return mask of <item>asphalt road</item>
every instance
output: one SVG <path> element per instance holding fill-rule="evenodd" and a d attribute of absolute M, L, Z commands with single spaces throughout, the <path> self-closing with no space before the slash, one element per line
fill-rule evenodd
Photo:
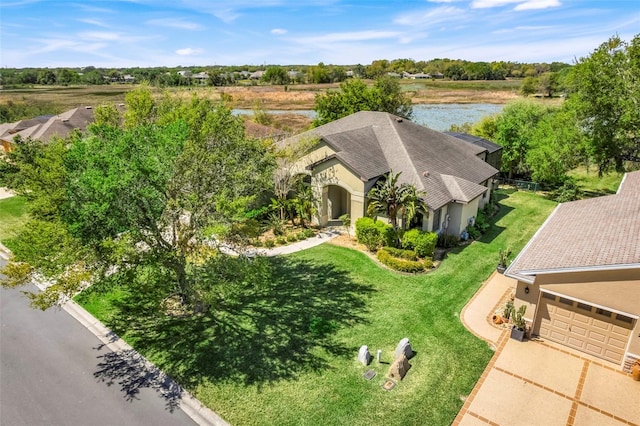
<path fill-rule="evenodd" d="M 44 312 L 30 308 L 26 297 L 17 290 L 0 288 L 0 426 L 25 425 L 85 425 L 89 426 L 116 425 L 194 425 L 193 421 L 178 407 L 177 395 L 169 389 L 163 388 L 155 376 L 142 368 L 138 358 L 127 358 L 127 354 L 115 354 L 65 311 L 54 308 Z M 0 266 L 5 264 L 0 258 Z"/>

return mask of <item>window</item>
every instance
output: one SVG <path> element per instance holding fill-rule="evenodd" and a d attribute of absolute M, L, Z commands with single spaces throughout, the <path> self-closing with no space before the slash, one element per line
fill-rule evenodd
<path fill-rule="evenodd" d="M 616 314 L 616 319 L 622 322 L 628 323 L 631 324 L 633 320 L 632 318 L 621 314 Z"/>
<path fill-rule="evenodd" d="M 434 211 L 433 216 L 433 220 L 432 231 L 437 231 L 440 229 L 441 213 L 441 209 L 437 209 L 439 210 Z"/>
<path fill-rule="evenodd" d="M 596 312 L 597 314 L 609 317 L 611 317 L 612 314 L 613 313 L 604 309 L 598 308 L 597 307 Z"/>
<path fill-rule="evenodd" d="M 568 299 L 566 298 L 560 297 L 559 302 L 563 304 L 565 304 L 571 306 L 573 305 L 573 300 Z"/>
<path fill-rule="evenodd" d="M 555 295 L 549 293 L 543 292 L 542 295 L 543 298 L 551 300 L 555 300 Z"/>
<path fill-rule="evenodd" d="M 591 312 L 592 306 L 584 303 L 577 303 L 577 307 L 580 309 L 590 312 Z"/>

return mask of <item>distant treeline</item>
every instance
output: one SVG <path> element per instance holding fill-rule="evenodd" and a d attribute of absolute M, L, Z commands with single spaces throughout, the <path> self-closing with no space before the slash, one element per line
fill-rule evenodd
<path fill-rule="evenodd" d="M 549 73 L 559 73 L 570 68 L 569 64 L 557 62 L 550 63 L 474 62 L 462 60 L 436 59 L 425 61 L 417 61 L 410 59 L 382 60 L 374 60 L 370 65 L 326 65 L 322 63 L 312 66 L 299 65 L 223 66 L 128 68 L 98 68 L 91 66 L 80 68 L 5 68 L 1 70 L 0 83 L 6 88 L 14 86 L 35 85 L 64 85 L 83 84 L 98 85 L 114 83 L 124 83 L 147 82 L 153 85 L 162 87 L 173 86 L 222 86 L 266 83 L 273 84 L 334 83 L 341 82 L 351 77 L 374 78 L 386 75 L 402 78 L 422 79 L 429 78 L 444 78 L 452 80 L 502 80 L 508 78 L 536 78 Z"/>

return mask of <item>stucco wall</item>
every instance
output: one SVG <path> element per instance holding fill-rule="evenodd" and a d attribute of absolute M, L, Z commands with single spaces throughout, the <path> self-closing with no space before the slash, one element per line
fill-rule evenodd
<path fill-rule="evenodd" d="M 476 216 L 477 214 L 479 203 L 481 196 L 476 198 L 467 204 L 463 205 L 462 211 L 462 215 L 460 225 L 460 231 L 464 230 L 469 224 L 469 219 Z"/>
<path fill-rule="evenodd" d="M 528 323 L 531 325 L 535 317 L 540 293 L 539 287 L 536 285 L 518 281 L 515 292 L 514 305 L 517 310 L 523 305 L 527 306 L 524 316 Z M 526 288 L 530 289 L 528 293 L 526 293 Z"/>
<path fill-rule="evenodd" d="M 317 165 L 313 170 L 312 175 L 312 186 L 316 195 L 317 199 L 322 201 L 318 207 L 318 215 L 317 222 L 321 225 L 325 225 L 331 218 L 327 203 L 329 195 L 328 192 L 328 187 L 332 185 L 338 186 L 349 192 L 350 196 L 350 203 L 349 212 L 353 225 L 357 219 L 364 215 L 364 182 L 349 169 L 336 159 L 332 159 Z"/>

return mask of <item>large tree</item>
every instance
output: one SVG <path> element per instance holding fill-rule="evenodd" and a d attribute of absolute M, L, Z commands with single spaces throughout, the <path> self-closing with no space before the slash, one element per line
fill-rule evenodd
<path fill-rule="evenodd" d="M 63 164 L 57 175 L 64 192 L 56 204 L 59 212 L 30 227 L 18 238 L 23 249 L 15 251 L 15 258 L 9 269 L 11 283 L 18 284 L 37 272 L 55 284 L 34 298 L 36 306 L 43 308 L 57 302 L 60 295 L 68 296 L 79 290 L 81 286 L 104 275 L 139 271 L 150 266 L 166 275 L 173 283 L 174 291 L 186 305 L 193 305 L 202 299 L 190 271 L 202 251 L 220 242 L 242 243 L 244 214 L 254 203 L 259 194 L 268 189 L 273 162 L 265 147 L 258 141 L 245 138 L 242 122 L 226 106 L 194 97 L 189 101 L 163 100 L 156 108 L 150 108 L 145 93 L 138 93 L 135 99 L 146 101 L 130 103 L 124 129 L 103 123 L 91 126 L 87 134 L 67 141 L 69 148 L 62 153 Z M 36 174 L 22 189 L 25 194 L 38 188 L 36 184 L 44 178 Z M 52 240 L 51 247 L 65 256 L 46 250 L 46 239 Z M 19 172 L 38 168 L 18 163 Z M 43 268 L 52 263 L 43 259 L 56 259 L 56 268 Z M 39 251 L 27 250 L 31 243 L 38 243 Z M 164 106 L 162 102 L 171 102 L 171 108 Z M 52 148 L 43 146 L 42 151 L 47 152 Z M 36 166 L 42 156 L 36 156 Z"/>
<path fill-rule="evenodd" d="M 400 86 L 397 80 L 390 77 L 379 77 L 370 88 L 363 80 L 357 78 L 344 81 L 340 86 L 340 91 L 331 91 L 316 96 L 314 109 L 319 115 L 313 123 L 317 126 L 331 122 L 359 111 L 381 111 L 407 118 L 411 118 L 413 111 L 410 98 L 401 92 Z"/>
<path fill-rule="evenodd" d="M 568 101 L 569 106 L 576 111 L 582 127 L 588 136 L 590 153 L 601 174 L 613 168 L 619 171 L 624 171 L 624 161 L 640 161 L 640 33 L 628 43 L 615 36 L 599 46 L 592 54 L 585 58 L 581 58 L 573 68 L 569 77 L 569 83 L 571 90 Z"/>
<path fill-rule="evenodd" d="M 539 122 L 548 112 L 547 108 L 539 104 L 528 101 L 519 101 L 507 105 L 495 121 L 495 129 L 494 140 L 503 147 L 502 160 L 502 171 L 507 173 L 509 178 L 512 178 L 514 174 L 528 174 L 529 170 L 527 166 L 526 159 L 528 151 L 533 142 L 534 131 Z"/>

